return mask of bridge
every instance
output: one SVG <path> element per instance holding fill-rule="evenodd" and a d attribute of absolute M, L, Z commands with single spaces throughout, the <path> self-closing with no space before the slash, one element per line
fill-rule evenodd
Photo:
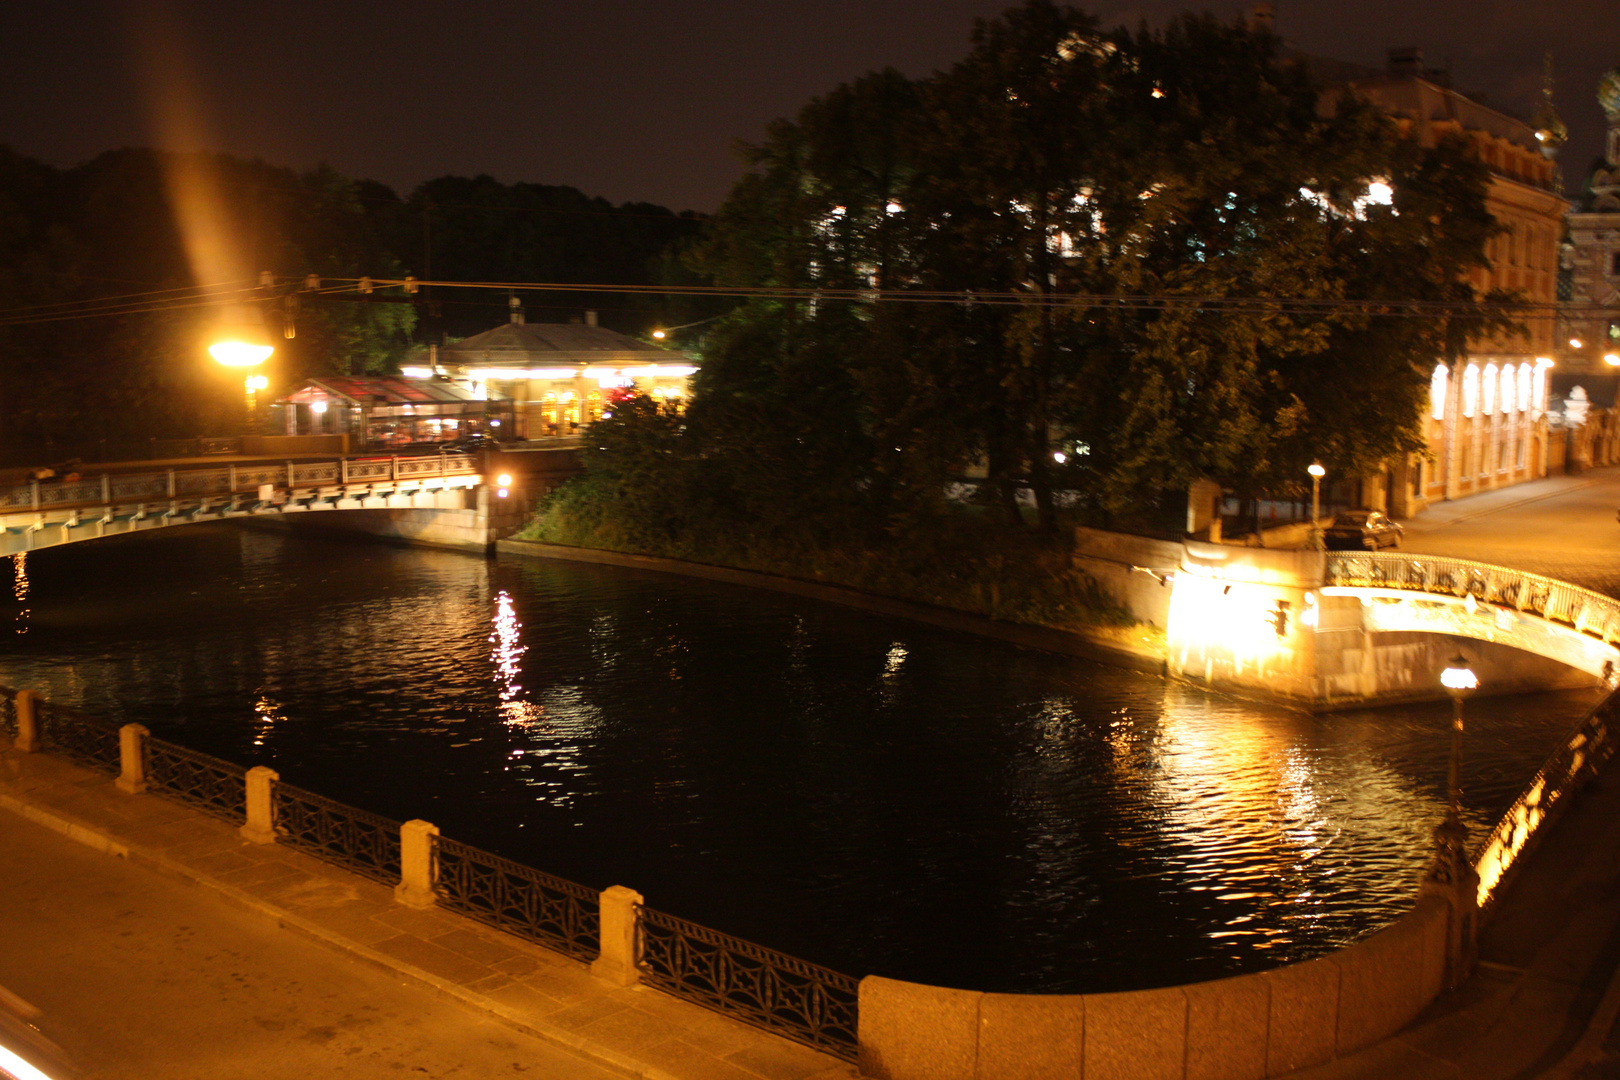
<path fill-rule="evenodd" d="M 487 527 L 490 514 L 478 460 L 463 453 L 443 453 L 435 455 L 305 461 L 264 461 L 195 468 L 105 473 L 95 478 L 35 480 L 29 483 L 0 489 L 0 555 L 13 555 L 75 542 L 175 525 L 258 515 L 284 515 L 333 510 L 427 511 L 433 520 L 450 515 L 469 518 L 459 528 Z"/>

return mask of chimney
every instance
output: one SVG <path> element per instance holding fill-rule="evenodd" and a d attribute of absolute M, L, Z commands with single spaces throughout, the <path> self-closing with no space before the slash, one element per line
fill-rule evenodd
<path fill-rule="evenodd" d="M 1410 47 L 1402 47 L 1388 49 L 1388 69 L 1392 75 L 1418 77 L 1423 75 L 1423 53 L 1420 48 Z"/>
<path fill-rule="evenodd" d="M 1250 6 L 1247 24 L 1250 31 L 1258 33 L 1274 33 L 1275 5 L 1265 0 L 1260 0 Z"/>
<path fill-rule="evenodd" d="M 509 301 L 510 323 L 517 325 L 524 325 L 526 320 L 522 304 L 519 298 L 514 294 L 509 297 Z"/>
<path fill-rule="evenodd" d="M 585 325 L 593 327 L 598 326 L 598 312 L 595 310 L 585 310 L 584 315 Z"/>

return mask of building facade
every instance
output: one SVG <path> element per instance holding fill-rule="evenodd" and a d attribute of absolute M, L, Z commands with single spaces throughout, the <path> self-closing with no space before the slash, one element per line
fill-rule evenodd
<path fill-rule="evenodd" d="M 1431 503 L 1544 477 L 1548 464 L 1546 415 L 1549 373 L 1555 352 L 1555 320 L 1545 315 L 1524 320 L 1525 336 L 1484 336 L 1470 340 L 1468 355 L 1453 363 L 1437 362 L 1432 371 L 1426 454 L 1410 456 L 1391 467 L 1365 501 L 1406 517 Z M 1393 51 L 1389 72 L 1351 81 L 1350 90 L 1371 100 L 1396 120 L 1406 135 L 1429 147 L 1446 138 L 1460 138 L 1490 171 L 1486 206 L 1502 230 L 1487 243 L 1488 268 L 1473 270 L 1469 282 L 1480 297 L 1496 289 L 1511 290 L 1550 314 L 1557 299 L 1560 244 L 1567 201 L 1562 197 L 1552 155 L 1560 141 L 1547 124 L 1532 124 L 1483 105 L 1452 89 L 1445 74 L 1424 69 L 1418 52 Z"/>
<path fill-rule="evenodd" d="M 1567 289 L 1560 338 L 1570 369 L 1596 371 L 1620 369 L 1620 68 L 1610 70 L 1600 79 L 1597 98 L 1608 119 L 1604 157 L 1591 168 L 1573 210 L 1567 215 L 1568 237 L 1563 252 Z"/>
<path fill-rule="evenodd" d="M 417 356 L 405 373 L 418 376 L 445 375 L 480 396 L 510 400 L 513 414 L 507 438 L 534 440 L 572 435 L 607 411 L 617 395 L 632 392 L 647 394 L 674 410 L 683 410 L 690 377 L 698 370 L 693 356 L 647 343 L 597 325 L 591 312 L 581 324 L 527 324 L 521 308 L 514 305 L 509 323 Z"/>

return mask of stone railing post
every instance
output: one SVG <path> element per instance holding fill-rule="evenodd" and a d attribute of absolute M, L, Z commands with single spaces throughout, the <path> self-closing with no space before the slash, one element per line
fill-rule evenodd
<path fill-rule="evenodd" d="M 14 749 L 24 753 L 35 753 L 41 749 L 40 735 L 37 717 L 37 703 L 40 695 L 30 690 L 22 690 L 17 692 L 15 699 L 15 708 L 17 727 L 17 734 L 14 744 Z"/>
<path fill-rule="evenodd" d="M 276 839 L 274 828 L 272 793 L 274 783 L 280 779 L 276 771 L 264 766 L 255 766 L 246 772 L 246 823 L 238 830 L 242 836 L 251 842 L 263 844 L 274 843 Z"/>
<path fill-rule="evenodd" d="M 613 886 L 599 893 L 599 912 L 600 955 L 591 965 L 591 975 L 620 987 L 635 985 L 640 982 L 638 909 L 643 900 L 642 895 L 624 886 Z"/>
<path fill-rule="evenodd" d="M 426 908 L 436 905 L 434 886 L 436 876 L 436 861 L 434 857 L 434 839 L 440 830 L 434 825 L 419 818 L 402 823 L 400 832 L 401 846 L 401 881 L 394 889 L 395 901 L 416 908 Z"/>
<path fill-rule="evenodd" d="M 149 734 L 149 730 L 140 724 L 127 724 L 120 727 L 120 774 L 115 783 L 119 790 L 132 794 L 143 793 L 147 787 L 145 772 L 144 740 Z"/>

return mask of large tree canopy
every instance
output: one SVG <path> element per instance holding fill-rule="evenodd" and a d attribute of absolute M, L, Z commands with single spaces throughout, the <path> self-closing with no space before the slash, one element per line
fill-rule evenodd
<path fill-rule="evenodd" d="M 936 510 L 950 476 L 980 463 L 1009 511 L 1012 488 L 1027 482 L 1050 523 L 1054 488 L 1077 490 L 1103 514 L 1123 515 L 1206 475 L 1240 487 L 1276 484 L 1319 456 L 1343 472 L 1370 470 L 1393 453 L 1420 448 L 1420 407 L 1435 360 L 1459 348 L 1462 323 L 1369 315 L 1381 302 L 1470 299 L 1463 275 L 1482 260 L 1493 225 L 1484 208 L 1485 171 L 1457 145 L 1420 149 L 1370 105 L 1346 94 L 1328 99 L 1270 35 L 1206 16 L 1181 16 L 1159 29 L 1101 31 L 1089 15 L 1039 0 L 978 24 L 967 58 L 921 82 L 882 71 L 818 98 L 749 152 L 750 169 L 715 219 L 695 263 L 717 283 L 795 291 L 743 305 L 711 336 L 689 428 L 715 478 L 746 459 L 746 480 L 790 500 L 814 486 L 903 522 Z M 1301 312 L 1285 300 L 1364 301 Z M 814 290 L 859 290 L 856 299 L 817 297 Z M 945 302 L 921 303 L 923 292 L 956 294 Z"/>

